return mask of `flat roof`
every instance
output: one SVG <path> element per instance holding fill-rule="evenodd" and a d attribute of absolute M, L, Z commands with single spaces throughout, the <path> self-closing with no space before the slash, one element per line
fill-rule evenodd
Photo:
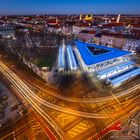
<path fill-rule="evenodd" d="M 115 48 L 111 48 L 107 47 L 94 44 L 87 43 L 79 41 L 75 41 L 77 49 L 78 49 L 86 65 L 90 65 L 98 63 L 109 60 L 115 58 L 126 55 L 132 54 L 131 52 L 125 51 L 120 50 Z M 102 49 L 107 51 L 107 52 L 99 54 L 100 55 L 94 55 L 94 53 L 90 51 L 90 48 L 89 50 L 88 46 L 99 49 L 103 50 Z"/>

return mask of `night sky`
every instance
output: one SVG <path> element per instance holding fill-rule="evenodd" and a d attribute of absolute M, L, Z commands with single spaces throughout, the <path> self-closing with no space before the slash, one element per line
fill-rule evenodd
<path fill-rule="evenodd" d="M 86 13 L 105 14 L 120 14 L 118 13 L 125 14 L 140 14 L 140 0 L 0 0 L 0 15 L 7 14 L 41 14 L 45 13 L 50 14 L 73 14 Z"/>

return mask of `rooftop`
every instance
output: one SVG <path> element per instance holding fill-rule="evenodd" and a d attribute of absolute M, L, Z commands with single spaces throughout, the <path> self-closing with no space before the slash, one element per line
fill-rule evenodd
<path fill-rule="evenodd" d="M 124 24 L 122 23 L 109 23 L 105 24 L 102 24 L 102 27 L 109 27 L 120 26 L 124 26 Z"/>
<path fill-rule="evenodd" d="M 76 41 L 76 44 L 77 48 L 79 51 L 86 65 L 90 65 L 98 63 L 109 60 L 115 58 L 122 56 L 129 55 L 131 54 L 131 52 L 125 51 L 120 50 L 115 48 L 111 48 L 107 47 L 94 44 L 84 43 L 85 42 Z"/>
<path fill-rule="evenodd" d="M 138 36 L 134 35 L 136 36 L 132 35 L 122 34 L 116 33 L 106 32 L 102 32 L 101 35 L 105 36 L 109 36 L 118 38 L 131 39 L 140 39 L 140 37 L 137 35 Z"/>
<path fill-rule="evenodd" d="M 97 32 L 95 31 L 87 30 L 83 30 L 79 33 L 91 34 L 95 34 Z"/>
<path fill-rule="evenodd" d="M 88 23 L 80 22 L 77 23 L 73 26 L 82 27 L 90 27 Z"/>

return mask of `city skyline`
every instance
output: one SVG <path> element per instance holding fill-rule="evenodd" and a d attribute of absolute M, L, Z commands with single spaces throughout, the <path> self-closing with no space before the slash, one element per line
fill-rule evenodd
<path fill-rule="evenodd" d="M 49 1 L 37 0 L 20 0 L 22 1 L 14 0 L 1 0 L 0 5 L 0 14 L 3 15 L 10 15 L 36 14 L 74 14 L 85 13 L 104 14 L 120 14 L 118 13 L 125 14 L 140 14 L 140 8 L 139 10 L 140 1 L 138 0 L 133 1 L 131 0 L 113 0 L 115 1 L 109 0 L 103 0 L 97 1 L 99 0 L 89 0 L 85 1 L 77 0 L 67 0 L 69 1 L 60 0 L 59 2 L 56 0 Z"/>
<path fill-rule="evenodd" d="M 55 0 L 0 0 L 0 140 L 100 140 L 130 140 L 140 139 L 140 56 L 140 0 Z"/>

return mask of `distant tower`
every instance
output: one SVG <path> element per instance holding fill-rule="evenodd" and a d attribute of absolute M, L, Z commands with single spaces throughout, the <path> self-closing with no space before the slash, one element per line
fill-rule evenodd
<path fill-rule="evenodd" d="M 82 20 L 83 16 L 81 13 L 80 16 L 79 20 Z"/>
<path fill-rule="evenodd" d="M 93 20 L 93 14 L 91 14 L 90 18 L 91 16 L 91 20 Z"/>
<path fill-rule="evenodd" d="M 89 21 L 91 21 L 93 19 L 93 15 L 91 14 L 90 16 L 88 15 L 87 14 L 84 20 Z"/>
<path fill-rule="evenodd" d="M 56 16 L 56 24 L 58 24 L 58 20 Z"/>
<path fill-rule="evenodd" d="M 119 23 L 120 21 L 121 15 L 119 14 L 117 18 L 117 21 L 115 22 Z"/>
<path fill-rule="evenodd" d="M 109 22 L 108 21 L 107 15 L 104 15 L 105 23 Z"/>

